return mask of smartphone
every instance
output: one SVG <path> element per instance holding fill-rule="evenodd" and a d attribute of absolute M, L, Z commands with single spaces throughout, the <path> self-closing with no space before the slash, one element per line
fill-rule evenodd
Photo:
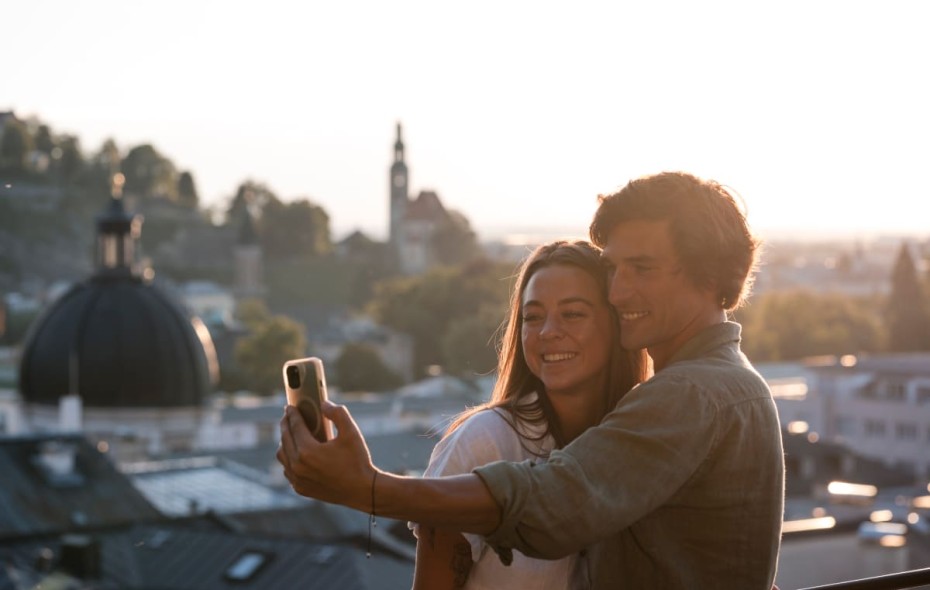
<path fill-rule="evenodd" d="M 322 402 L 327 400 L 327 390 L 323 362 L 317 357 L 288 360 L 283 367 L 284 383 L 288 405 L 296 407 L 304 419 L 311 433 L 322 442 L 332 439 L 333 435 L 331 422 L 323 417 L 320 407 Z"/>

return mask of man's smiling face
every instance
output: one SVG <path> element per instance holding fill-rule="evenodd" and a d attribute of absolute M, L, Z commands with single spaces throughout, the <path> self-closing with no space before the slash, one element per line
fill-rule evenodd
<path fill-rule="evenodd" d="M 682 268 L 672 240 L 667 221 L 636 220 L 619 223 L 610 233 L 603 253 L 608 274 L 610 303 L 616 308 L 621 322 L 621 344 L 628 350 L 646 348 L 653 360 L 656 370 L 660 370 L 677 350 L 701 330 L 720 321 L 723 313 L 712 289 L 700 288 L 694 285 Z"/>

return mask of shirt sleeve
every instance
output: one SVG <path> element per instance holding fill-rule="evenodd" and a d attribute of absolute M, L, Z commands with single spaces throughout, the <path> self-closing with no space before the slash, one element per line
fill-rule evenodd
<path fill-rule="evenodd" d="M 521 456 L 521 445 L 520 440 L 508 419 L 502 414 L 503 410 L 491 409 L 478 412 L 471 416 L 453 432 L 441 440 L 434 448 L 428 466 L 424 472 L 423 477 L 450 476 L 471 473 L 474 468 L 500 460 L 518 460 Z M 477 562 L 487 548 L 484 538 L 479 535 L 462 533 L 471 546 L 473 562 Z M 418 524 L 408 522 L 408 526 L 418 538 Z"/>
<path fill-rule="evenodd" d="M 695 473 L 715 444 L 716 407 L 687 380 L 666 379 L 641 385 L 628 393 L 623 402 L 605 417 L 601 424 L 586 431 L 563 449 L 553 451 L 547 463 L 520 463 L 498 462 L 474 469 L 502 509 L 502 524 L 486 539 L 506 563 L 515 548 L 528 556 L 552 559 L 570 554 L 624 529 L 665 502 Z"/>

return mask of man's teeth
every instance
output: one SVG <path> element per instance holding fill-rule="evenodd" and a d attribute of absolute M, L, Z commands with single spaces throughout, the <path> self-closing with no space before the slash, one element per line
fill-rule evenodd
<path fill-rule="evenodd" d="M 646 316 L 649 313 L 645 311 L 640 311 L 638 312 L 624 312 L 620 314 L 620 319 L 626 321 L 638 319 Z"/>
<path fill-rule="evenodd" d="M 543 355 L 543 360 L 546 362 L 555 362 L 572 359 L 577 355 L 574 353 L 558 353 L 556 354 L 549 354 Z"/>

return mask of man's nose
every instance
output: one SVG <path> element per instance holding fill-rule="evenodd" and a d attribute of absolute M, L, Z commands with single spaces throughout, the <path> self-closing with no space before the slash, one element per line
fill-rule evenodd
<path fill-rule="evenodd" d="M 615 307 L 619 307 L 629 299 L 631 291 L 629 282 L 624 280 L 619 272 L 612 274 L 608 287 L 608 301 Z"/>

